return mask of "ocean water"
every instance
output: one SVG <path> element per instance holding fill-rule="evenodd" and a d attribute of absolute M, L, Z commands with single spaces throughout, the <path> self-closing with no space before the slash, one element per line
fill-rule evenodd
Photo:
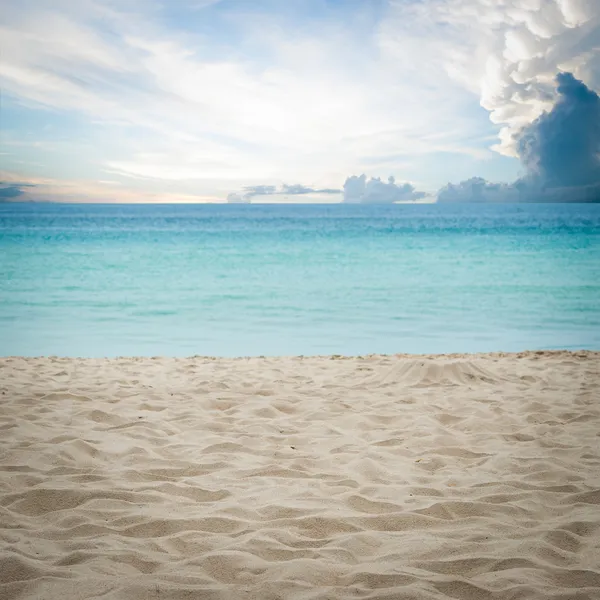
<path fill-rule="evenodd" d="M 168 205 L 76 205 L 7 203 L 0 205 L 0 355 L 121 356 L 126 355 L 215 356 L 463 352 L 559 348 L 600 349 L 600 205 Z"/>

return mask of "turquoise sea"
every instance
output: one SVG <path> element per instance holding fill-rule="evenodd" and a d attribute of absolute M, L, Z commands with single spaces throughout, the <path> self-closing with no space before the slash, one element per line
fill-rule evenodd
<path fill-rule="evenodd" d="M 0 355 L 120 356 L 125 355 L 265 355 L 464 352 L 556 348 L 600 348 L 600 205 L 190 205 L 78 205 L 5 203 L 0 205 Z"/>

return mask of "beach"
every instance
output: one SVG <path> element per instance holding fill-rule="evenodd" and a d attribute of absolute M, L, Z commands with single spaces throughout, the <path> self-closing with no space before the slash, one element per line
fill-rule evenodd
<path fill-rule="evenodd" d="M 0 472 L 0 596 L 4 599 L 257 599 L 461 599 L 591 600 L 600 597 L 600 352 L 537 351 L 512 354 L 388 355 L 255 358 L 0 358 Z"/>

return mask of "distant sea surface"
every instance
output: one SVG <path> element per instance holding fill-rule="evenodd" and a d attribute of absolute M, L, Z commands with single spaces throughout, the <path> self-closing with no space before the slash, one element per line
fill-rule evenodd
<path fill-rule="evenodd" d="M 0 355 L 119 356 L 127 355 L 216 356 L 517 351 L 527 349 L 600 349 L 600 205 L 159 205 L 77 205 L 5 203 L 0 205 Z"/>

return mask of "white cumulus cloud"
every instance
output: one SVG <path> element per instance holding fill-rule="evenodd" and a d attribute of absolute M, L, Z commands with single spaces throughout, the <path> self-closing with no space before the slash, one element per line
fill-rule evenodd
<path fill-rule="evenodd" d="M 409 183 L 396 184 L 394 177 L 389 177 L 387 183 L 378 178 L 367 179 L 366 175 L 359 176 L 351 176 L 347 178 L 344 184 L 344 196 L 343 201 L 347 203 L 382 204 L 389 204 L 397 202 L 405 202 L 418 200 L 424 198 L 427 194 L 417 191 L 413 185 Z"/>
<path fill-rule="evenodd" d="M 600 91 L 600 0 L 429 0 L 417 3 L 394 2 L 393 18 L 382 32 L 383 40 L 390 46 L 409 47 L 410 40 L 420 41 L 425 53 L 431 52 L 431 64 L 442 63 L 445 70 L 453 79 L 479 96 L 481 105 L 489 112 L 491 121 L 501 127 L 498 143 L 493 145 L 494 149 L 507 156 L 518 156 L 515 137 L 522 128 L 530 124 L 545 111 L 550 110 L 556 100 L 553 79 L 559 71 L 569 71 L 593 90 Z"/>

